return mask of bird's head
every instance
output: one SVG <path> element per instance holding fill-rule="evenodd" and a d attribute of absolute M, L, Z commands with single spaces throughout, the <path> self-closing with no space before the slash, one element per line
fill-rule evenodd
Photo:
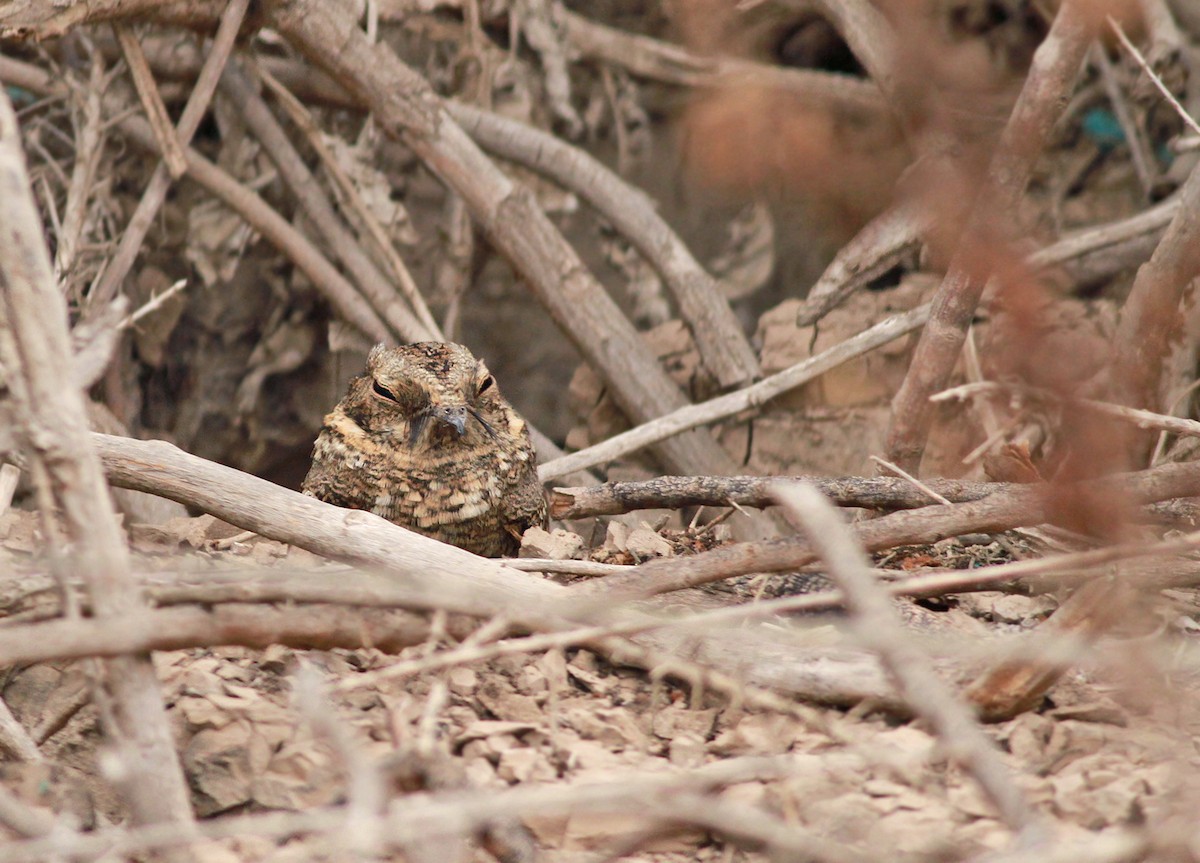
<path fill-rule="evenodd" d="M 455 343 L 421 342 L 394 348 L 377 345 L 369 354 L 366 374 L 354 381 L 348 401 L 358 409 L 351 417 L 366 433 L 389 438 L 396 444 L 418 450 L 462 444 L 473 445 L 495 437 L 498 424 L 505 423 L 505 403 L 492 376 L 483 362 L 475 358 L 466 347 Z"/>

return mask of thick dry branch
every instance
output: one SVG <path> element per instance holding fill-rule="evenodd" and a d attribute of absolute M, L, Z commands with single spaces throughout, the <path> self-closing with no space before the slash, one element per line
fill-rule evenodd
<path fill-rule="evenodd" d="M 883 275 L 919 250 L 923 237 L 931 227 L 931 217 L 915 205 L 902 203 L 889 208 L 869 222 L 839 251 L 814 285 L 797 315 L 797 326 L 810 326 L 842 303 L 849 295 Z"/>
<path fill-rule="evenodd" d="M 916 349 L 907 375 L 894 400 L 887 442 L 888 459 L 911 473 L 918 472 L 933 414 L 929 397 L 945 388 L 956 363 L 981 294 L 991 274 L 979 244 L 994 233 L 993 226 L 1013 215 L 1033 169 L 1034 162 L 1042 150 L 1073 86 L 1091 41 L 1094 29 L 1086 1 L 1068 0 L 1061 5 L 1050 31 L 1036 53 L 1023 88 L 999 142 L 982 189 L 972 209 L 959 248 L 934 299 L 931 318 Z"/>
<path fill-rule="evenodd" d="M 928 318 L 929 306 L 921 307 L 889 318 L 814 357 L 809 358 L 744 389 L 699 404 L 686 406 L 586 449 L 541 465 L 538 477 L 544 482 L 573 471 L 588 468 L 614 459 L 690 429 L 717 421 L 763 404 L 781 394 L 804 384 L 845 362 L 892 341 L 923 325 Z"/>
<path fill-rule="evenodd" d="M 268 605 L 224 602 L 209 608 L 189 607 L 136 611 L 113 618 L 78 620 L 58 620 L 0 628 L 0 661 L 8 665 L 98 657 L 118 657 L 158 650 L 235 645 L 258 648 L 281 644 L 300 649 L 375 648 L 391 653 L 427 641 L 430 626 L 424 616 L 405 611 L 330 605 L 272 607 Z"/>
<path fill-rule="evenodd" d="M 630 240 L 665 282 L 679 306 L 680 314 L 690 327 L 704 363 L 723 387 L 732 387 L 760 376 L 756 356 L 727 302 L 716 283 L 657 212 L 647 196 L 624 181 L 589 154 L 531 126 L 458 102 L 447 102 L 447 110 L 480 145 L 491 152 L 543 174 L 583 197 Z"/>
<path fill-rule="evenodd" d="M 8 4 L 0 12 L 0 39 L 32 40 L 39 41 L 61 37 L 74 28 L 88 22 L 117 21 L 135 21 L 151 17 L 159 23 L 201 28 L 213 26 L 225 5 L 221 0 L 88 0 L 88 2 L 46 3 L 41 0 L 19 0 Z"/>
<path fill-rule="evenodd" d="M 1180 206 L 1150 259 L 1139 270 L 1124 306 L 1114 342 L 1113 379 L 1118 401 L 1135 408 L 1160 409 L 1163 361 L 1172 343 L 1170 336 L 1180 331 L 1179 310 L 1185 291 L 1200 274 L 1200 170 L 1193 169 L 1180 194 Z"/>
<path fill-rule="evenodd" d="M 911 509 L 928 506 L 933 502 L 928 495 L 906 480 L 894 477 L 767 477 L 749 476 L 727 477 L 688 477 L 664 476 L 649 480 L 633 482 L 609 482 L 595 488 L 553 488 L 550 504 L 550 517 L 562 520 L 619 514 L 642 509 L 662 508 L 675 509 L 690 506 L 745 506 L 762 508 L 776 504 L 770 486 L 782 479 L 807 482 L 816 487 L 837 506 L 882 510 Z M 931 489 L 954 503 L 981 499 L 992 493 L 1009 488 L 1009 484 L 940 479 L 925 482 Z"/>
<path fill-rule="evenodd" d="M 15 405 L 23 448 L 29 459 L 46 525 L 54 525 L 57 509 L 72 547 L 69 559 L 85 576 L 98 619 L 135 612 L 142 602 L 129 570 L 128 554 L 96 454 L 90 447 L 83 393 L 62 380 L 63 361 L 72 356 L 66 303 L 54 280 L 39 213 L 31 195 L 16 117 L 6 93 L 0 92 L 0 234 L 4 239 L 0 255 L 0 361 L 6 369 L 6 384 Z M 112 695 L 112 721 L 107 728 L 129 778 L 122 785 L 134 822 L 189 824 L 192 816 L 186 784 L 177 758 L 156 675 L 148 656 L 124 656 L 103 665 L 103 683 Z"/>
<path fill-rule="evenodd" d="M 805 326 L 814 323 L 845 300 L 850 295 L 899 264 L 919 249 L 930 227 L 929 215 L 919 208 L 899 204 L 876 217 L 840 250 L 813 287 L 797 315 L 797 326 Z M 1125 269 L 1131 261 L 1144 260 L 1158 243 L 1159 238 L 1180 207 L 1180 195 L 1176 194 L 1161 203 L 1127 218 L 1079 229 L 1062 235 L 1057 241 L 1029 255 L 1024 262 L 1034 271 L 1061 265 L 1075 282 L 1091 283 Z"/>
<path fill-rule="evenodd" d="M 366 512 L 341 509 L 230 468 L 192 456 L 163 441 L 142 441 L 96 434 L 92 436 L 112 484 L 166 497 L 214 515 L 244 529 L 336 559 L 381 570 L 392 581 L 391 596 L 397 602 L 403 590 L 408 609 L 437 610 L 488 618 L 500 616 L 534 630 L 586 624 L 656 620 L 664 611 L 655 603 L 635 603 L 623 609 L 608 603 L 602 611 L 576 599 L 574 591 L 411 532 Z M 738 629 L 730 633 L 680 634 L 657 632 L 595 646 L 620 661 L 649 668 L 681 651 L 701 665 L 735 677 L 741 683 L 771 687 L 815 701 L 847 705 L 868 697 L 897 707 L 875 662 L 859 652 L 830 649 L 799 651 L 766 635 Z"/>
<path fill-rule="evenodd" d="M 709 57 L 696 54 L 682 47 L 639 34 L 632 34 L 594 22 L 567 10 L 563 16 L 567 37 L 581 56 L 617 65 L 640 77 L 691 87 L 729 87 L 766 86 L 788 92 L 807 102 L 836 111 L 851 111 L 856 114 L 880 115 L 888 109 L 876 86 L 853 76 L 806 69 L 785 68 L 726 57 Z"/>
<path fill-rule="evenodd" d="M 1180 497 L 1200 495 L 1200 463 L 1163 465 L 1141 472 L 1117 475 L 1052 489 L 1046 485 L 1011 486 L 979 500 L 959 504 L 931 506 L 917 510 L 896 512 L 854 526 L 860 543 L 871 551 L 907 544 L 928 543 L 968 533 L 1000 531 L 1052 522 L 1056 514 L 1050 498 L 1066 499 L 1076 494 L 1099 500 L 1114 499 L 1127 501 L 1131 506 Z M 678 590 L 738 575 L 793 570 L 816 560 L 810 544 L 791 538 L 727 546 L 687 558 L 654 560 L 637 567 L 626 574 L 576 584 L 570 588 L 574 592 L 603 597 L 605 602 Z"/>
<path fill-rule="evenodd" d="M 620 407 L 637 423 L 687 405 L 687 399 L 659 365 L 657 359 L 536 202 L 530 191 L 511 180 L 492 163 L 460 128 L 425 80 L 401 61 L 387 44 L 371 44 L 353 19 L 324 4 L 301 0 L 266 3 L 273 24 L 297 49 L 363 101 L 384 133 L 407 144 L 463 201 L 495 246 L 511 263 L 590 364 L 603 376 Z M 733 473 L 733 461 L 705 431 L 664 441 L 657 449 L 666 463 L 682 473 Z"/>
<path fill-rule="evenodd" d="M 1139 249 L 1148 243 L 1156 245 L 1161 234 L 1178 212 L 1182 198 L 1179 192 L 1158 204 L 1127 218 L 1079 229 L 1065 234 L 1052 244 L 1029 255 L 1025 262 L 1032 268 L 1037 269 L 1066 264 L 1075 259 L 1106 256 L 1115 260 L 1124 260 L 1123 250 L 1131 248 Z M 1090 274 L 1097 269 L 1096 265 L 1085 262 L 1083 266 Z"/>

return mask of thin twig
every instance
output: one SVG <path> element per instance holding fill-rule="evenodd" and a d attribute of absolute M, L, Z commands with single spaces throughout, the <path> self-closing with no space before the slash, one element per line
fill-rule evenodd
<path fill-rule="evenodd" d="M 934 299 L 932 317 L 918 344 L 904 381 L 893 402 L 887 445 L 887 458 L 911 472 L 918 472 L 933 414 L 929 396 L 944 389 L 957 361 L 971 320 L 991 273 L 988 262 L 977 246 L 994 232 L 991 227 L 1014 212 L 1042 149 L 1075 81 L 1093 34 L 1089 14 L 1084 0 L 1064 0 L 1049 33 L 1036 52 L 1028 76 L 993 157 L 984 186 L 973 207 L 958 250 Z"/>
<path fill-rule="evenodd" d="M 1129 53 L 1148 76 L 1164 98 L 1170 105 L 1186 126 L 1195 134 L 1200 134 L 1200 125 L 1179 102 L 1163 82 L 1158 74 L 1154 72 L 1145 58 L 1137 48 L 1128 38 L 1120 24 L 1110 16 L 1106 16 L 1107 23 L 1117 37 L 1123 48 Z"/>
<path fill-rule="evenodd" d="M 157 213 L 164 201 L 172 182 L 175 167 L 165 162 L 156 167 L 118 245 L 101 278 L 90 294 L 90 302 L 103 305 L 114 297 L 131 269 Z M 182 150 L 187 148 L 207 111 L 221 73 L 232 49 L 249 5 L 249 0 L 230 0 L 223 13 L 209 52 L 182 113 L 177 128 L 170 131 L 168 138 Z"/>
<path fill-rule="evenodd" d="M 475 107 L 452 101 L 447 103 L 447 111 L 462 125 L 464 130 L 488 150 L 545 175 L 584 198 L 629 239 L 667 285 L 678 304 L 681 316 L 690 326 L 703 362 L 725 388 L 759 377 L 759 368 L 755 354 L 715 280 L 700 264 L 657 211 L 649 198 L 582 150 L 567 145 L 554 136 L 527 125 Z"/>
<path fill-rule="evenodd" d="M 163 155 L 163 159 L 173 179 L 177 179 L 185 173 L 187 167 L 182 144 L 177 136 L 139 41 L 129 25 L 122 23 L 113 23 L 113 30 L 128 66 L 145 113 Z"/>
<path fill-rule="evenodd" d="M 362 198 L 362 194 L 334 156 L 326 142 L 321 130 L 305 105 L 260 63 L 253 68 L 313 147 L 338 188 L 360 220 L 391 270 L 396 282 L 433 340 L 443 341 L 445 337 L 434 319 L 409 270 L 384 227 Z"/>
<path fill-rule="evenodd" d="M 828 567 L 829 574 L 841 588 L 859 642 L 877 653 L 913 711 L 931 724 L 952 756 L 969 770 L 1010 828 L 1023 834 L 1029 840 L 1045 829 L 998 753 L 993 742 L 985 736 L 968 709 L 935 674 L 909 634 L 904 631 L 884 590 L 872 579 L 866 554 L 854 539 L 836 511 L 816 489 L 802 484 L 782 483 L 775 488 L 778 499 L 805 533 Z"/>
<path fill-rule="evenodd" d="M 90 446 L 82 393 L 62 383 L 61 364 L 71 353 L 65 301 L 54 283 L 50 259 L 43 240 L 41 220 L 30 193 L 17 123 L 6 92 L 0 89 L 0 227 L 10 247 L 0 259 L 0 359 L 8 373 L 7 384 L 18 411 L 26 451 L 45 506 L 54 505 L 60 510 L 77 567 L 86 574 L 95 614 L 99 620 L 138 608 L 142 601 L 130 575 L 128 555 L 96 453 Z M 192 822 L 190 801 L 165 712 L 159 684 L 148 656 L 120 658 L 104 664 L 104 682 L 118 710 L 117 723 L 107 729 L 122 758 L 127 776 L 121 787 L 136 823 L 174 822 L 177 827 Z"/>
<path fill-rule="evenodd" d="M 682 408 L 583 450 L 541 465 L 538 477 L 545 482 L 573 471 L 602 464 L 687 430 L 715 422 L 748 409 L 760 406 L 783 393 L 802 385 L 842 364 L 920 327 L 928 320 L 929 306 L 925 306 L 891 317 L 816 356 L 802 361 L 757 383 L 736 392 Z"/>
<path fill-rule="evenodd" d="M 236 62 L 230 62 L 222 75 L 220 87 L 238 107 L 249 129 L 262 144 L 285 182 L 322 239 L 355 280 L 360 292 L 387 323 L 396 338 L 388 341 L 416 342 L 434 339 L 434 334 L 419 321 L 409 306 L 402 302 L 393 284 L 365 253 L 354 234 L 348 229 L 318 182 L 262 98 L 256 93 L 247 76 Z"/>
<path fill-rule="evenodd" d="M 1077 407 L 1105 415 L 1142 429 L 1157 430 L 1190 437 L 1200 437 L 1200 421 L 1177 417 L 1092 399 L 1072 399 L 1063 403 L 1062 407 L 1067 409 Z M 1002 392 L 1016 392 L 1051 403 L 1062 402 L 1061 397 L 1044 390 L 1008 382 L 982 381 L 950 388 L 932 396 L 930 401 L 937 402 L 972 397 L 981 393 Z"/>
<path fill-rule="evenodd" d="M 140 320 L 160 308 L 164 303 L 187 287 L 187 279 L 180 279 L 158 294 L 153 296 L 141 306 L 122 320 L 118 326 L 119 329 L 124 329 L 134 325 Z"/>
<path fill-rule="evenodd" d="M 665 476 L 643 481 L 616 481 L 590 487 L 557 487 L 552 490 L 550 502 L 551 518 L 563 520 L 587 518 L 602 515 L 615 515 L 642 509 L 678 509 L 691 506 L 727 506 L 731 504 L 762 508 L 775 505 L 769 486 L 778 479 L 790 479 L 814 484 L 836 505 L 877 510 L 914 509 L 929 505 L 929 496 L 919 492 L 907 481 L 885 476 L 844 477 L 792 476 L 675 477 Z M 1012 486 L 1008 484 L 931 478 L 925 485 L 949 501 L 957 503 L 980 499 Z"/>

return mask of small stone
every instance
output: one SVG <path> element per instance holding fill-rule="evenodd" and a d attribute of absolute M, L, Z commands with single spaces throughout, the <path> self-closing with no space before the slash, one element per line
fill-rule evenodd
<path fill-rule="evenodd" d="M 626 540 L 625 550 L 639 559 L 645 559 L 653 557 L 665 557 L 673 555 L 671 544 L 656 532 L 646 527 L 642 527 L 631 531 Z"/>
<path fill-rule="evenodd" d="M 510 783 L 527 782 L 533 780 L 549 781 L 557 778 L 556 772 L 543 755 L 536 750 L 529 748 L 509 749 L 501 753 L 496 775 L 503 780 Z"/>
<path fill-rule="evenodd" d="M 477 674 L 472 668 L 459 667 L 450 670 L 447 676 L 447 684 L 452 693 L 459 696 L 468 696 L 474 692 L 477 684 Z"/>
<path fill-rule="evenodd" d="M 552 533 L 538 526 L 534 526 L 526 530 L 522 537 L 522 542 L 519 554 L 520 558 L 540 558 L 556 560 L 566 560 L 579 558 L 585 542 L 579 535 L 562 529 L 555 529 Z"/>

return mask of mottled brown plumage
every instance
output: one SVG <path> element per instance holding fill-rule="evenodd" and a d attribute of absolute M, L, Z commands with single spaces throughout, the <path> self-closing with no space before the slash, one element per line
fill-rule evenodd
<path fill-rule="evenodd" d="M 491 558 L 517 553 L 521 532 L 546 520 L 546 504 L 537 476 L 535 454 L 526 424 L 501 394 L 487 367 L 460 344 L 425 342 L 389 349 L 377 345 L 369 355 L 366 374 L 354 378 L 344 399 L 328 414 L 314 447 L 312 465 L 302 487 L 305 493 L 340 506 L 371 511 L 402 526 Z"/>

